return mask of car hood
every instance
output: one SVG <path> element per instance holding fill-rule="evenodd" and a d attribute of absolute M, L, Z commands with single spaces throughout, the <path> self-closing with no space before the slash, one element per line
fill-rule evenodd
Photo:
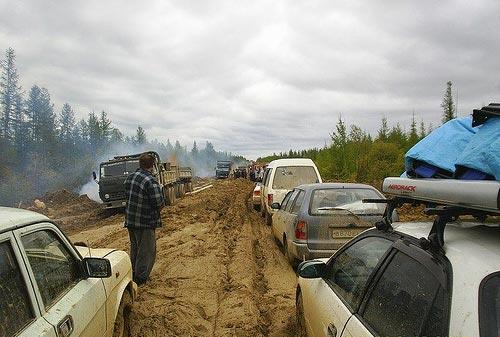
<path fill-rule="evenodd" d="M 81 246 L 75 246 L 75 247 L 81 255 L 83 257 L 96 257 L 101 258 L 105 257 L 108 258 L 107 254 L 108 255 L 114 251 L 115 251 L 115 249 L 103 248 L 96 248 L 98 249 Z"/>

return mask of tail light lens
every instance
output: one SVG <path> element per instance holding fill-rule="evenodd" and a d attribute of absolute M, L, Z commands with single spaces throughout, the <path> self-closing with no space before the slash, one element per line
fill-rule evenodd
<path fill-rule="evenodd" d="M 307 238 L 307 223 L 304 221 L 300 221 L 296 224 L 295 229 L 295 237 L 298 239 L 302 240 L 306 240 Z"/>
<path fill-rule="evenodd" d="M 267 197 L 268 201 L 268 205 L 271 205 L 273 202 L 273 194 L 268 194 Z"/>
<path fill-rule="evenodd" d="M 254 192 L 253 190 L 253 195 L 256 196 L 260 196 L 260 190 L 255 190 Z"/>

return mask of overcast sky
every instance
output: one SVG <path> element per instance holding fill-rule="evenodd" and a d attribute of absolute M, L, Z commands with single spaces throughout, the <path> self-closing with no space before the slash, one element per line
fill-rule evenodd
<path fill-rule="evenodd" d="M 441 113 L 440 107 L 447 80 L 453 81 L 460 115 L 493 101 L 500 101 L 500 0 L 450 1 L 358 1 L 354 0 L 338 1 L 241 1 L 173 0 L 143 1 L 94 0 L 76 1 L 0 0 L 0 49 L 15 48 L 22 86 L 27 91 L 33 83 L 48 88 L 58 112 L 64 102 L 71 103 L 79 118 L 91 111 L 107 111 L 114 124 L 131 136 L 139 123 L 145 128 L 149 139 L 176 139 L 190 148 L 194 139 L 201 145 L 208 139 L 219 149 L 245 155 L 250 158 L 290 149 L 301 149 L 324 145 L 341 113 L 348 124 L 354 123 L 374 134 L 383 116 L 387 116 L 390 126 L 398 122 L 407 128 L 414 110 L 417 118 L 438 126 Z"/>

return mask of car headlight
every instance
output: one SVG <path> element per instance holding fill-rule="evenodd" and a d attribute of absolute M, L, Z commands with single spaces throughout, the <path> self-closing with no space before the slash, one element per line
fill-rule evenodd
<path fill-rule="evenodd" d="M 110 195 L 109 194 L 105 194 L 104 197 L 105 199 L 109 199 Z"/>

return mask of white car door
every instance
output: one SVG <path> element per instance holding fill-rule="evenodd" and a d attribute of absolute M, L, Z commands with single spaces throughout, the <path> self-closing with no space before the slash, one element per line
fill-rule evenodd
<path fill-rule="evenodd" d="M 76 253 L 61 233 L 52 224 L 39 224 L 19 229 L 13 233 L 20 243 L 20 250 L 27 265 L 28 272 L 33 282 L 39 308 L 43 316 L 58 332 L 59 337 L 73 336 L 78 337 L 93 337 L 109 335 L 114 326 L 106 326 L 106 295 L 102 280 L 93 278 L 84 279 L 79 265 L 80 261 Z"/>
<path fill-rule="evenodd" d="M 305 280 L 301 289 L 303 298 L 304 314 L 308 330 L 315 337 L 340 337 L 347 323 L 359 307 L 364 294 L 368 279 L 391 247 L 392 241 L 379 237 L 366 237 L 357 241 L 338 252 L 327 264 L 326 272 L 323 278 Z"/>
<path fill-rule="evenodd" d="M 56 330 L 41 316 L 36 304 L 36 300 L 34 292 L 31 286 L 18 248 L 11 232 L 0 234 L 0 336 L 8 336 L 29 337 L 33 336 L 48 337 L 56 337 Z"/>

